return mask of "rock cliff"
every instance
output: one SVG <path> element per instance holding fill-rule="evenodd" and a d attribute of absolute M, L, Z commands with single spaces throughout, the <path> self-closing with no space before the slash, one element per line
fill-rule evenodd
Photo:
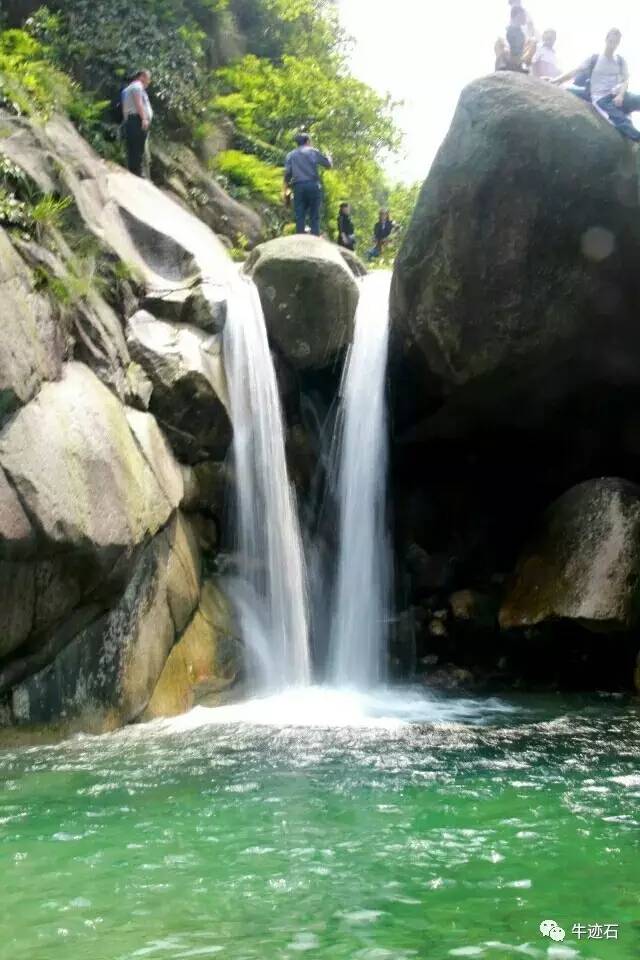
<path fill-rule="evenodd" d="M 520 75 L 498 74 L 474 82 L 464 90 L 448 134 L 425 183 L 395 266 L 393 283 L 390 375 L 393 413 L 396 540 L 419 663 L 478 668 L 491 681 L 626 685 L 630 683 L 637 591 L 633 487 L 601 477 L 640 478 L 640 447 L 636 435 L 640 414 L 640 191 L 638 158 L 631 144 L 586 104 L 569 93 Z M 602 660 L 601 641 L 584 627 L 612 633 L 617 655 Z M 398 640 L 399 660 L 407 642 Z"/>

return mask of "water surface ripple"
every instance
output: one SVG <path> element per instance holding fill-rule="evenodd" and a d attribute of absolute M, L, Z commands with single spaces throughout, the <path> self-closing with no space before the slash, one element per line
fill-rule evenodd
<path fill-rule="evenodd" d="M 326 723 L 322 723 L 322 696 L 316 700 L 311 727 L 281 710 L 270 725 L 258 708 L 213 719 L 210 713 L 99 738 L 78 738 L 62 745 L 0 752 L 0 858 L 3 876 L 2 955 L 13 960 L 180 960 L 215 957 L 237 960 L 284 960 L 302 955 L 325 960 L 438 960 L 450 957 L 571 957 L 628 960 L 640 956 L 640 714 L 636 702 L 613 699 L 523 699 L 511 705 L 451 702 L 411 723 L 401 709 L 359 704 L 341 726 L 335 719 L 347 701 L 336 695 L 325 702 Z M 619 940 L 578 940 L 571 932 L 572 924 L 619 924 Z M 543 919 L 553 919 L 568 931 L 562 945 L 541 938 L 538 927 Z"/>

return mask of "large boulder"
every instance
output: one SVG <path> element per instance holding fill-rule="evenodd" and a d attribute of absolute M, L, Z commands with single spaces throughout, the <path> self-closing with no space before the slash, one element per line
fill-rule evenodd
<path fill-rule="evenodd" d="M 232 430 L 227 409 L 228 401 L 220 338 L 205 333 L 197 328 L 181 324 L 172 324 L 157 320 L 146 311 L 139 311 L 127 323 L 127 342 L 132 356 L 140 365 L 152 383 L 153 389 L 150 400 L 150 408 L 164 429 L 177 456 L 187 464 L 215 458 L 224 459 L 231 440 Z"/>
<path fill-rule="evenodd" d="M 0 658 L 28 646 L 33 654 L 46 649 L 53 626 L 61 623 L 89 596 L 106 605 L 120 593 L 140 548 L 166 525 L 185 495 L 183 476 L 153 416 L 125 408 L 86 366 L 75 362 L 64 365 L 60 381 L 44 384 L 36 397 L 18 411 L 0 433 Z"/>
<path fill-rule="evenodd" d="M 629 629 L 636 626 L 640 617 L 640 487 L 619 479 L 605 478 L 584 482 L 568 491 L 551 506 L 542 520 L 539 532 L 521 554 L 516 571 L 500 610 L 500 623 L 503 628 L 526 627 L 561 618 L 576 621 L 596 629 Z"/>
<path fill-rule="evenodd" d="M 313 236 L 295 235 L 274 240 L 256 247 L 244 267 L 258 287 L 270 339 L 284 357 L 298 370 L 323 368 L 334 362 L 352 340 L 355 314 L 359 296 L 357 283 L 336 246 Z"/>
<path fill-rule="evenodd" d="M 43 538 L 54 546 L 86 551 L 110 564 L 121 550 L 130 550 L 158 531 L 177 507 L 182 496 L 182 488 L 168 448 L 162 452 L 160 437 L 149 460 L 131 432 L 124 407 L 86 366 L 74 362 L 65 365 L 60 381 L 44 385 L 35 399 L 20 410 L 0 433 L 0 463 L 29 516 Z"/>
<path fill-rule="evenodd" d="M 640 216 L 637 167 L 632 145 L 582 101 L 567 92 L 521 75 L 501 73 L 476 81 L 463 91 L 454 120 L 426 181 L 396 263 L 391 297 L 392 325 L 391 349 L 398 421 L 412 427 L 421 417 L 431 417 L 431 433 L 450 436 L 479 424 L 530 424 L 577 390 L 593 383 L 640 384 L 640 275 L 636 267 L 640 253 Z"/>

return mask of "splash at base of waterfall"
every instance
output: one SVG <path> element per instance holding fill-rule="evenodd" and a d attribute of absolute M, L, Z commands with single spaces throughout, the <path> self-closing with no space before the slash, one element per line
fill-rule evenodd
<path fill-rule="evenodd" d="M 168 732 L 190 730 L 209 725 L 239 724 L 255 726 L 363 729 L 392 729 L 410 724 L 480 724 L 492 720 L 498 715 L 512 712 L 512 707 L 497 699 L 448 698 L 435 696 L 418 687 L 378 687 L 366 692 L 343 688 L 313 686 L 302 688 L 291 688 L 282 693 L 214 708 L 197 707 L 187 714 L 168 721 L 160 721 L 159 725 Z"/>

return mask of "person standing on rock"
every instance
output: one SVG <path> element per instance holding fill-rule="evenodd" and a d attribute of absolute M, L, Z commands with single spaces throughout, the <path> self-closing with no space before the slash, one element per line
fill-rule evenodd
<path fill-rule="evenodd" d="M 320 236 L 320 219 L 322 200 L 322 188 L 319 167 L 332 168 L 332 159 L 312 146 L 310 134 L 301 133 L 296 136 L 297 147 L 287 155 L 285 163 L 284 180 L 284 191 L 290 186 L 293 190 L 296 233 L 305 234 L 307 220 L 309 220 L 311 235 Z"/>
<path fill-rule="evenodd" d="M 573 80 L 574 86 L 570 89 L 584 99 L 590 100 L 597 110 L 611 122 L 624 136 L 633 141 L 640 142 L 640 132 L 633 124 L 630 115 L 640 110 L 640 95 L 628 93 L 629 71 L 626 61 L 616 53 L 623 35 L 619 29 L 611 29 L 607 35 L 605 49 L 601 55 L 595 54 L 575 69 L 556 78 L 553 82 L 559 85 Z"/>
<path fill-rule="evenodd" d="M 339 246 L 354 251 L 356 244 L 355 231 L 351 215 L 351 209 L 349 204 L 345 202 L 340 205 L 337 221 L 337 225 L 338 237 L 337 242 Z"/>
<path fill-rule="evenodd" d="M 132 80 L 122 93 L 123 130 L 127 153 L 127 164 L 129 171 L 139 177 L 143 177 L 143 165 L 148 134 L 153 117 L 153 112 L 147 92 L 151 79 L 151 72 L 145 69 L 137 72 Z"/>
<path fill-rule="evenodd" d="M 511 16 L 513 16 L 513 10 L 517 8 L 524 14 L 523 24 L 526 41 L 535 41 L 539 39 L 539 35 L 537 35 L 532 18 L 522 5 L 521 0 L 509 0 L 509 5 L 511 8 Z"/>

